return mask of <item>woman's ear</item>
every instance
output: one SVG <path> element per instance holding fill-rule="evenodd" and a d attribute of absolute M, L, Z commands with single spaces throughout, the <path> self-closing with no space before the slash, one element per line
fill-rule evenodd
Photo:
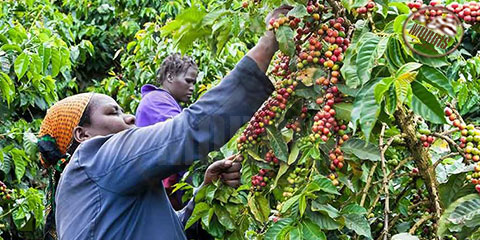
<path fill-rule="evenodd" d="M 167 73 L 167 79 L 166 80 L 170 83 L 172 83 L 174 78 L 174 77 L 171 73 Z"/>
<path fill-rule="evenodd" d="M 91 137 L 87 130 L 86 132 L 86 130 L 85 127 L 80 126 L 76 126 L 74 129 L 73 134 L 74 139 L 79 143 L 83 143 L 82 142 L 87 140 Z"/>

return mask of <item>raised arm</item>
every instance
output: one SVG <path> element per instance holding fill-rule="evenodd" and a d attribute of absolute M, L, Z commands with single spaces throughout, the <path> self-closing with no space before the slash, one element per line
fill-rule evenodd
<path fill-rule="evenodd" d="M 112 191 L 122 192 L 135 190 L 151 181 L 159 180 L 181 170 L 186 169 L 195 159 L 203 159 L 209 152 L 217 149 L 230 139 L 237 130 L 250 118 L 266 99 L 273 90 L 273 85 L 252 59 L 247 55 L 236 67 L 219 85 L 208 92 L 197 102 L 169 121 L 142 128 L 136 128 L 106 137 L 95 138 L 82 144 L 78 150 L 80 164 L 85 166 L 89 176 L 101 186 Z"/>

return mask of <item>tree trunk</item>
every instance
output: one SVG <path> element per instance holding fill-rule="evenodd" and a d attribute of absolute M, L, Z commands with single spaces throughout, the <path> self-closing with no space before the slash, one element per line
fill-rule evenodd
<path fill-rule="evenodd" d="M 439 195 L 438 190 L 438 183 L 436 179 L 436 174 L 435 169 L 431 166 L 430 161 L 430 157 L 426 148 L 424 148 L 421 142 L 416 135 L 416 129 L 415 124 L 413 121 L 413 114 L 409 112 L 403 107 L 399 107 L 395 113 L 396 120 L 398 125 L 402 131 L 402 133 L 406 134 L 405 140 L 414 160 L 417 167 L 418 167 L 420 176 L 424 179 L 427 189 L 429 193 L 429 200 L 434 209 L 434 214 L 433 219 L 437 222 L 441 216 L 442 210 L 440 203 Z"/>

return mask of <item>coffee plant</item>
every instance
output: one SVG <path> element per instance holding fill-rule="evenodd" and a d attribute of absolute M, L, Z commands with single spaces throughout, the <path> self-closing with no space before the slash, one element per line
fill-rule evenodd
<path fill-rule="evenodd" d="M 475 99 L 468 99 L 469 87 L 476 90 L 479 66 L 476 25 L 473 20 L 457 15 L 464 21 L 465 35 L 460 49 L 445 57 L 429 58 L 418 55 L 406 46 L 402 38 L 402 25 L 410 13 L 432 14 L 422 11 L 423 2 L 342 1 L 305 1 L 293 4 L 294 8 L 285 16 L 281 16 L 266 23 L 266 28 L 275 32 L 281 51 L 272 62 L 269 74 L 277 89 L 233 140 L 221 149 L 221 153 L 237 152 L 244 157 L 243 173 L 244 185 L 235 191 L 236 202 L 241 195 L 241 203 L 211 201 L 195 209 L 191 222 L 201 220 L 203 227 L 215 238 L 242 239 L 442 239 L 476 239 L 478 226 L 474 220 L 478 210 L 479 196 L 475 189 L 480 189 L 479 183 L 478 150 L 475 138 L 476 128 Z M 251 14 L 274 8 L 281 3 L 255 1 L 243 3 L 239 14 Z M 432 2 L 424 4 L 470 9 L 476 15 L 476 3 Z M 222 213 L 234 206 L 241 209 L 242 215 L 230 215 L 228 222 Z M 206 190 L 202 195 L 216 194 Z M 212 192 L 222 189 L 211 187 Z"/>
<path fill-rule="evenodd" d="M 45 110 L 57 100 L 79 92 L 93 91 L 112 95 L 127 112 L 134 113 L 139 102 L 141 85 L 155 82 L 155 71 L 167 55 L 178 51 L 193 56 L 199 67 L 199 74 L 192 102 L 219 82 L 258 40 L 265 30 L 274 31 L 280 48 L 267 73 L 276 90 L 244 127 L 221 150 L 208 154 L 208 163 L 235 154 L 243 156 L 242 185 L 236 189 L 226 187 L 217 182 L 201 189 L 195 197 L 196 206 L 186 228 L 197 222 L 215 239 L 480 239 L 478 218 L 480 214 L 480 104 L 480 58 L 478 52 L 480 45 L 480 3 L 473 1 L 322 0 L 279 1 L 244 0 L 240 1 L 143 1 L 121 0 L 68 1 L 21 0 L 0 2 L 0 89 L 1 93 L 0 118 L 0 237 L 7 239 L 37 239 L 41 237 L 45 203 L 46 173 L 39 166 L 36 147 L 36 135 Z M 463 26 L 463 37 L 456 51 L 441 57 L 426 57 L 417 53 L 422 46 L 422 39 L 406 45 L 403 27 L 409 16 L 429 22 L 443 17 L 447 11 L 453 12 Z M 176 188 L 186 190 L 184 202 L 192 197 L 192 188 L 200 185 L 207 164 L 199 161 L 192 166 Z M 265 22 L 265 16 L 283 3 L 294 7 L 288 14 Z M 442 53 L 441 48 L 423 49 L 429 56 Z"/>

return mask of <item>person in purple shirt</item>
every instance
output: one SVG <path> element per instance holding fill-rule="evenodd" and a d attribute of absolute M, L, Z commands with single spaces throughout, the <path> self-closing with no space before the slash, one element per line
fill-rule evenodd
<path fill-rule="evenodd" d="M 143 127 L 168 120 L 179 114 L 182 110 L 179 104 L 180 102 L 187 103 L 190 99 L 192 95 L 198 74 L 198 67 L 191 57 L 175 53 L 165 58 L 157 72 L 156 81 L 161 88 L 151 84 L 144 85 L 141 89 L 142 98 L 136 112 L 136 126 Z M 168 195 L 173 208 L 178 211 L 185 206 L 182 201 L 183 191 L 178 191 L 172 193 L 173 187 L 183 176 L 185 172 L 180 172 L 172 175 L 163 180 L 163 184 Z"/>

